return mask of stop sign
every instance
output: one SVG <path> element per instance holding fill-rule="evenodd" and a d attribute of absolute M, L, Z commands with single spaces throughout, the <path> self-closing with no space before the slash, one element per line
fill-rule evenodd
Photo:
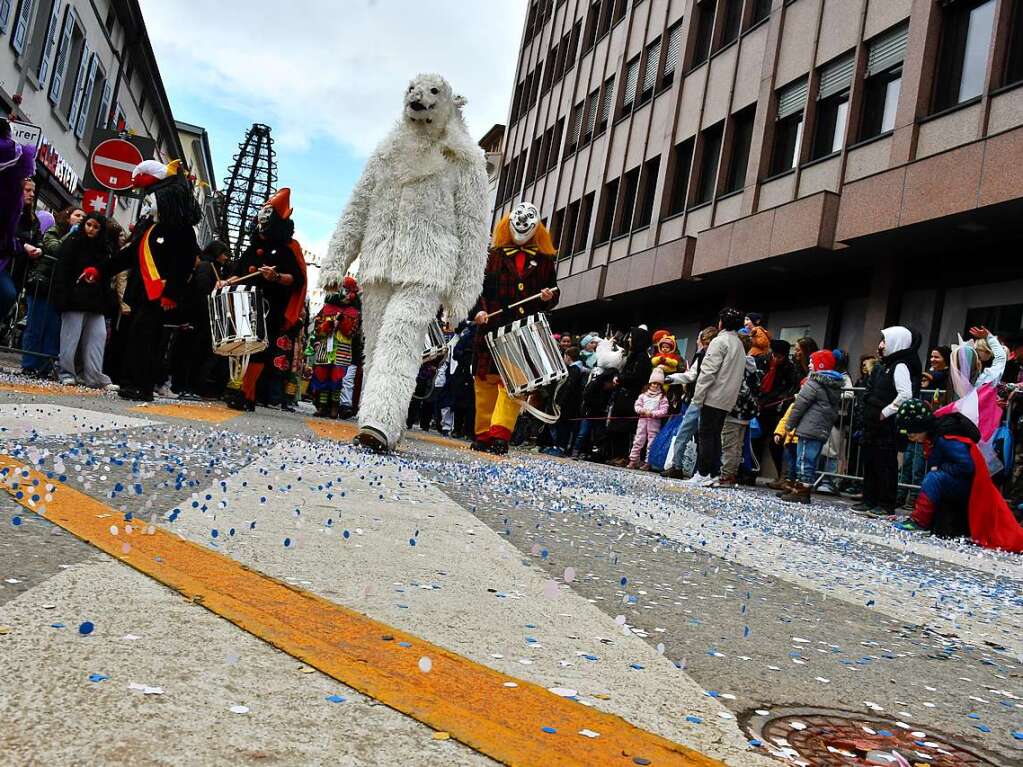
<path fill-rule="evenodd" d="M 90 160 L 91 169 L 98 183 L 107 188 L 116 191 L 124 191 L 132 188 L 132 174 L 135 168 L 143 159 L 141 152 L 130 142 L 120 139 L 108 139 L 97 145 Z"/>

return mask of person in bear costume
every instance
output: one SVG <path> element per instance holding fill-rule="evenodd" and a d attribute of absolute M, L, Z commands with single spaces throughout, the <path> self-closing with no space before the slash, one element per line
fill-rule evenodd
<path fill-rule="evenodd" d="M 474 450 L 506 454 L 520 409 L 520 404 L 508 395 L 489 350 L 485 336 L 516 320 L 537 312 L 553 308 L 557 302 L 556 252 L 550 234 L 542 222 L 537 207 L 531 203 L 523 202 L 502 218 L 496 227 L 485 271 L 482 294 L 474 320 L 479 329 L 475 345 L 475 378 L 474 385 L 476 406 Z M 535 296 L 532 300 L 510 309 L 513 305 Z"/>
<path fill-rule="evenodd" d="M 488 180 L 483 152 L 469 134 L 460 110 L 466 100 L 453 94 L 451 87 L 440 75 L 418 75 L 405 90 L 403 116 L 370 157 L 329 244 L 321 284 L 338 284 L 358 257 L 363 309 L 365 380 L 359 410 L 359 432 L 356 443 L 380 453 L 395 449 L 403 433 L 408 406 L 416 384 L 427 326 L 443 304 L 450 322 L 456 324 L 466 317 L 481 293 L 489 236 L 487 221 Z"/>
<path fill-rule="evenodd" d="M 266 350 L 252 357 L 243 377 L 239 393 L 228 397 L 228 406 L 234 409 L 254 411 L 257 384 L 268 364 L 282 375 L 289 373 L 293 365 L 295 344 L 300 330 L 306 295 L 306 266 L 301 247 L 295 239 L 289 188 L 284 187 L 271 196 L 257 214 L 256 226 L 249 245 L 239 258 L 236 279 L 257 273 L 261 276 L 255 279 L 267 303 L 266 328 L 269 345 Z"/>

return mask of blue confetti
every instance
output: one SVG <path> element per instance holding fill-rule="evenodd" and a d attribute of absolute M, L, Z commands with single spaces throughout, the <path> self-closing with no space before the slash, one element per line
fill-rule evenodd
<path fill-rule="evenodd" d="M 550 734 L 554 734 L 558 731 L 556 729 L 548 726 L 545 726 L 541 728 L 543 732 Z"/>
<path fill-rule="evenodd" d="M 1017 740 L 1023 741 L 1023 731 L 1013 731 L 1012 733 L 1012 737 Z"/>
<path fill-rule="evenodd" d="M 700 724 L 704 721 L 701 717 L 693 715 L 686 715 L 686 721 L 693 724 Z"/>
<path fill-rule="evenodd" d="M 13 526 L 19 526 L 21 525 L 23 521 L 21 517 L 19 516 L 14 516 L 11 521 Z"/>
<path fill-rule="evenodd" d="M 109 677 L 102 674 L 94 673 L 90 674 L 88 678 L 90 682 L 94 682 L 96 683 L 101 682 L 108 679 Z"/>
<path fill-rule="evenodd" d="M 342 703 L 346 701 L 346 698 L 339 695 L 333 694 L 325 697 L 326 700 L 333 703 Z"/>
<path fill-rule="evenodd" d="M 620 580 L 620 584 L 621 586 L 625 586 L 626 585 L 628 581 L 627 577 L 623 576 L 622 576 Z"/>
<path fill-rule="evenodd" d="M 410 538 L 409 541 L 409 545 L 414 547 L 415 545 L 416 547 L 416 539 L 414 538 Z"/>
<path fill-rule="evenodd" d="M 284 539 L 284 546 L 286 547 L 290 547 L 291 545 L 291 541 L 290 537 Z"/>
<path fill-rule="evenodd" d="M 94 630 L 94 624 L 89 621 L 83 621 L 79 626 L 78 630 L 81 635 L 85 636 L 91 634 Z"/>
<path fill-rule="evenodd" d="M 990 733 L 991 729 L 989 726 L 982 724 L 975 726 L 977 730 L 983 733 Z"/>

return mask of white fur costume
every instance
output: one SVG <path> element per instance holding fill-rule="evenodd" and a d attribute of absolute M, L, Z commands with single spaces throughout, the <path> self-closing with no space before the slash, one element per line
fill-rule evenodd
<path fill-rule="evenodd" d="M 419 367 L 427 325 L 443 303 L 453 323 L 465 318 L 481 293 L 489 236 L 487 224 L 487 177 L 483 152 L 469 135 L 460 111 L 465 100 L 453 95 L 450 85 L 438 75 L 420 75 L 407 87 L 403 116 L 369 159 L 331 240 L 320 284 L 340 283 L 355 259 L 359 259 L 358 277 L 363 289 L 363 327 L 365 339 L 366 379 L 359 414 L 360 426 L 382 433 L 392 449 L 400 439 Z"/>

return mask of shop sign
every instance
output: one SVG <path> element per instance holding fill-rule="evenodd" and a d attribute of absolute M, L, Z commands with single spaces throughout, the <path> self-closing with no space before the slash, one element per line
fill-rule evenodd
<path fill-rule="evenodd" d="M 79 185 L 79 176 L 72 166 L 63 158 L 48 139 L 44 136 L 41 143 L 37 157 L 37 161 L 45 166 L 59 183 L 69 192 L 75 194 Z"/>

